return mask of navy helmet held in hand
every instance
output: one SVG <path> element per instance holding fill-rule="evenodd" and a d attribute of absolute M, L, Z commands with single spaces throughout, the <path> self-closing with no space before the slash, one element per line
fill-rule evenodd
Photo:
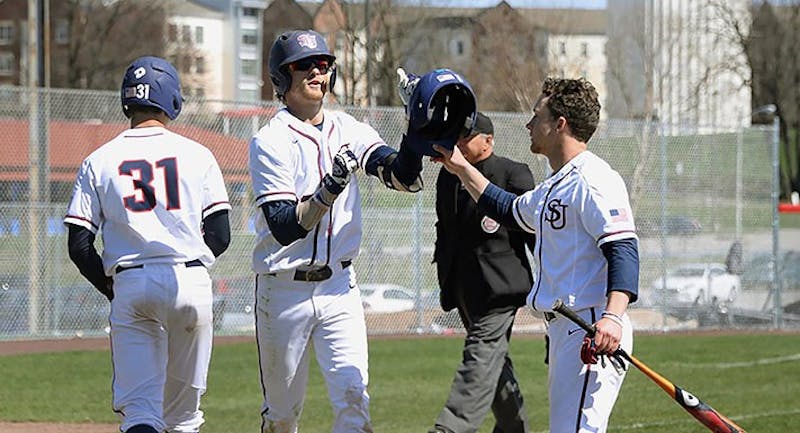
<path fill-rule="evenodd" d="M 171 120 L 175 120 L 181 111 L 183 99 L 181 95 L 180 84 L 178 73 L 172 64 L 162 58 L 150 56 L 144 56 L 133 61 L 126 71 L 121 88 L 121 101 L 123 112 L 129 119 L 132 115 L 131 108 L 135 106 L 144 106 L 157 108 L 164 112 Z"/>
<path fill-rule="evenodd" d="M 449 69 L 437 69 L 422 76 L 417 84 L 406 108 L 409 123 L 408 128 L 408 143 L 416 153 L 424 155 L 437 156 L 438 152 L 432 149 L 432 144 L 437 144 L 447 149 L 453 149 L 463 131 L 472 129 L 476 118 L 477 105 L 475 96 L 470 84 L 459 74 Z"/>
<path fill-rule="evenodd" d="M 269 55 L 269 73 L 277 96 L 281 99 L 291 84 L 291 75 L 288 69 L 289 64 L 310 57 L 325 57 L 332 65 L 336 58 L 329 49 L 323 36 L 314 30 L 296 30 L 285 32 L 278 36 L 272 45 Z M 332 89 L 335 83 L 336 73 L 335 65 L 333 66 L 327 89 Z"/>

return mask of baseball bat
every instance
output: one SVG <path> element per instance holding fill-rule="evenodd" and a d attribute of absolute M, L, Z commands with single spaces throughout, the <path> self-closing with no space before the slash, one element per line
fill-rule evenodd
<path fill-rule="evenodd" d="M 677 404 L 690 414 L 711 431 L 715 433 L 746 433 L 745 430 L 689 392 L 679 387 L 650 368 L 643 362 L 619 348 L 615 353 L 631 363 L 675 400 Z M 574 322 L 586 331 L 589 337 L 593 337 L 596 331 L 595 327 L 584 320 L 558 298 L 551 309 L 557 312 Z"/>

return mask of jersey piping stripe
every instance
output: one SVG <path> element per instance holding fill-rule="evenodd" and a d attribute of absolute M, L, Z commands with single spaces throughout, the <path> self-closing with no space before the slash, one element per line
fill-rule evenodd
<path fill-rule="evenodd" d="M 306 138 L 311 141 L 319 148 L 319 144 L 315 138 L 297 129 L 293 126 L 291 125 L 287 125 L 287 126 L 298 134 Z"/>
<path fill-rule="evenodd" d="M 293 192 L 289 191 L 280 191 L 276 192 L 268 192 L 260 195 L 256 197 L 255 202 L 257 202 L 263 198 L 270 196 L 277 195 L 291 195 L 295 197 L 295 199 L 297 199 L 297 195 Z"/>
<path fill-rule="evenodd" d="M 72 219 L 77 220 L 84 221 L 90 224 L 96 230 L 100 228 L 90 220 L 82 217 L 67 214 L 64 219 Z"/>
<path fill-rule="evenodd" d="M 623 230 L 621 231 L 605 234 L 598 238 L 596 242 L 598 246 L 600 246 L 608 242 L 619 240 L 623 239 L 636 238 L 635 231 L 629 230 Z"/>
<path fill-rule="evenodd" d="M 385 143 L 381 141 L 377 141 L 377 142 L 370 144 L 362 156 L 361 160 L 359 164 L 360 167 L 365 167 L 365 161 L 367 160 L 367 156 L 371 154 L 372 151 L 380 145 L 384 144 L 385 146 Z"/>
<path fill-rule="evenodd" d="M 202 210 L 202 212 L 205 212 L 210 209 L 217 206 L 224 205 L 229 205 L 229 202 L 227 201 L 222 201 L 218 202 L 215 202 L 211 204 Z"/>
<path fill-rule="evenodd" d="M 537 266 L 537 276 L 535 289 L 531 304 L 532 308 L 536 311 L 536 298 L 541 287 L 542 275 L 542 265 Z M 570 173 L 577 168 L 573 166 L 570 171 L 566 173 L 559 179 L 550 186 L 544 200 L 544 204 L 545 206 L 554 188 L 570 175 Z M 543 228 L 544 222 L 543 220 L 545 213 L 543 209 L 539 216 L 539 229 L 537 232 L 537 236 L 543 236 Z M 538 258 L 538 263 L 542 264 L 542 241 L 538 239 L 536 240 L 539 245 L 539 251 L 537 252 Z"/>
<path fill-rule="evenodd" d="M 165 135 L 161 132 L 157 133 L 156 133 L 144 135 L 125 135 L 124 138 L 146 138 L 158 136 L 163 135 Z"/>
<path fill-rule="evenodd" d="M 521 224 L 523 228 L 532 233 L 536 233 L 536 229 L 530 225 L 523 218 L 521 213 L 519 209 L 519 197 L 513 201 L 513 208 L 512 208 L 516 218 Z"/>
<path fill-rule="evenodd" d="M 582 415 L 587 394 L 587 390 L 591 371 L 592 364 L 586 364 L 586 372 L 584 375 L 584 379 L 583 388 L 581 394 L 580 403 L 578 407 L 575 431 L 577 433 L 581 432 L 580 431 Z M 595 323 L 596 320 L 595 315 L 595 311 L 594 307 L 590 308 L 591 316 L 591 323 Z"/>

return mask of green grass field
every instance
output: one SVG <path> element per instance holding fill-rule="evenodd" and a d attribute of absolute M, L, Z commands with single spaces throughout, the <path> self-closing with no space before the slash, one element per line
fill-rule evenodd
<path fill-rule="evenodd" d="M 644 335 L 635 337 L 636 355 L 650 366 L 737 422 L 750 432 L 793 432 L 800 421 L 800 377 L 797 373 L 800 361 L 800 334 L 742 334 L 724 336 L 702 335 Z M 110 384 L 111 370 L 109 353 L 100 351 L 0 356 L 3 381 L 0 390 L 0 421 L 84 422 L 115 423 L 117 417 L 110 411 Z M 371 339 L 370 344 L 371 384 L 371 409 L 376 433 L 425 432 L 432 424 L 448 393 L 451 379 L 459 360 L 462 340 L 458 338 Z M 203 433 L 257 432 L 259 424 L 260 389 L 255 344 L 250 342 L 216 346 L 209 376 L 209 389 L 203 402 L 207 420 Z M 611 419 L 610 432 L 687 433 L 708 431 L 673 402 L 655 385 L 634 369 L 630 371 Z M 543 336 L 518 336 L 512 343 L 512 354 L 531 422 L 531 432 L 547 432 L 546 368 L 543 362 Z M 319 371 L 313 368 L 301 425 L 302 432 L 325 432 L 330 430 L 331 412 Z M 491 415 L 480 432 L 491 432 Z"/>

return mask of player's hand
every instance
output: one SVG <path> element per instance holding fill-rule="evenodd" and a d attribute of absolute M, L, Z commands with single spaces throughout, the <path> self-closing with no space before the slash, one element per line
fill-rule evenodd
<path fill-rule="evenodd" d="M 415 88 L 420 79 L 421 78 L 413 74 L 409 74 L 402 68 L 397 68 L 398 82 L 397 86 L 398 94 L 403 103 L 404 106 L 407 106 Z"/>
<path fill-rule="evenodd" d="M 603 317 L 594 324 L 596 331 L 594 338 L 595 343 L 598 353 L 614 353 L 620 346 L 622 335 L 622 326 L 614 320 L 606 317 Z"/>
<path fill-rule="evenodd" d="M 326 189 L 331 193 L 337 195 L 341 193 L 350 181 L 352 175 L 358 168 L 358 162 L 355 154 L 346 147 L 342 147 L 334 157 L 332 171 L 324 176 L 323 183 Z"/>
<path fill-rule="evenodd" d="M 441 163 L 448 172 L 457 175 L 465 171 L 470 165 L 457 146 L 452 149 L 454 150 L 449 150 L 437 144 L 435 144 L 431 147 L 442 156 L 434 156 L 430 158 L 431 161 L 437 163 Z"/>

